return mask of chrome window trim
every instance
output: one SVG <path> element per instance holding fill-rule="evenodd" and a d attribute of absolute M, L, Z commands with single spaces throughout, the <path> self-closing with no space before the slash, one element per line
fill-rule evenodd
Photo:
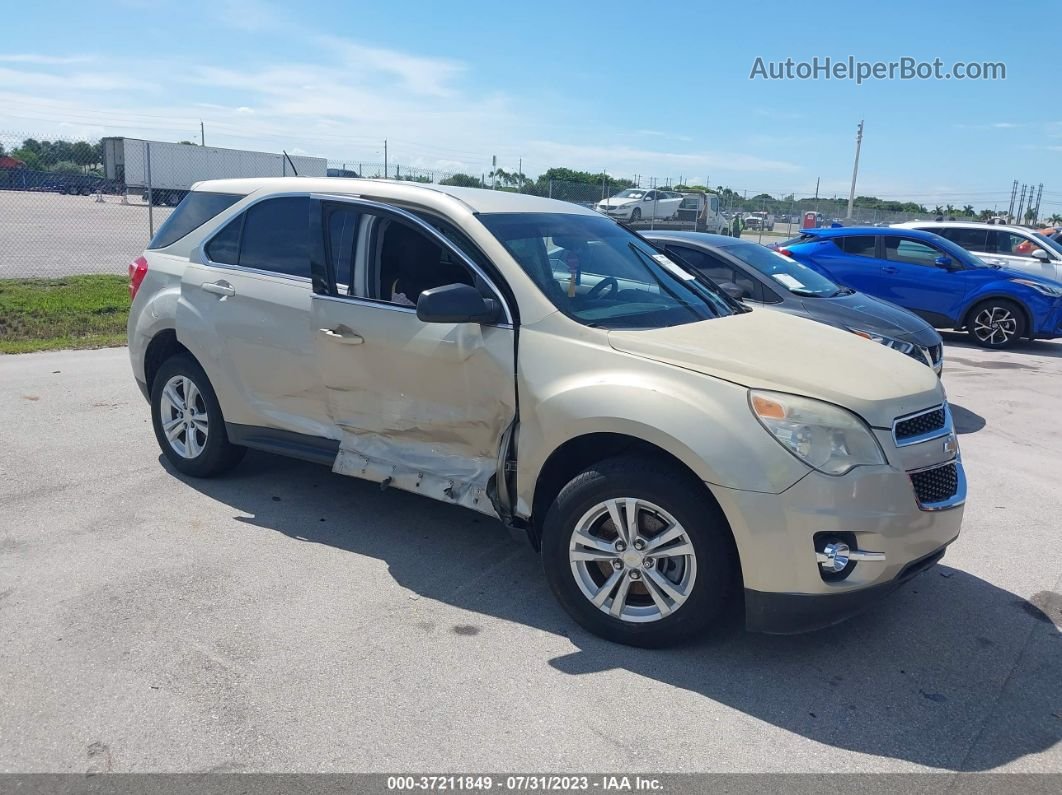
<path fill-rule="evenodd" d="M 953 418 L 947 401 L 934 407 L 898 417 L 892 422 L 891 431 L 893 441 L 897 448 L 902 448 L 938 439 L 954 433 Z M 944 412 L 944 423 L 939 429 L 920 435 L 906 438 L 902 440 L 898 439 L 896 429 L 899 423 L 938 411 L 943 408 Z"/>
<path fill-rule="evenodd" d="M 493 280 L 468 256 L 427 222 L 405 209 L 397 206 L 358 196 L 314 192 L 307 195 L 312 199 L 323 201 L 337 201 L 366 207 L 370 211 L 375 211 L 397 215 L 431 238 L 440 245 L 457 256 L 463 265 L 482 279 L 494 294 L 495 298 L 503 308 L 505 313 L 505 326 L 513 327 L 513 315 L 508 304 L 504 299 L 501 292 Z M 372 303 L 372 305 L 391 304 L 380 299 L 371 299 L 358 296 L 359 300 Z M 338 297 L 342 300 L 349 300 L 354 297 Z"/>
<path fill-rule="evenodd" d="M 376 299 L 370 299 L 357 296 L 333 296 L 314 293 L 311 299 L 348 304 L 354 304 L 371 308 L 387 310 L 416 315 L 416 307 L 407 306 Z M 513 324 L 505 322 L 492 324 L 484 323 L 479 325 L 495 328 L 513 330 Z"/>

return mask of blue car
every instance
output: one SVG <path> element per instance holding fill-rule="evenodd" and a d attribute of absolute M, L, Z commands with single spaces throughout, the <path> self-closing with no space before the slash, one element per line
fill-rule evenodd
<path fill-rule="evenodd" d="M 892 303 L 916 313 L 936 328 L 966 330 L 977 344 L 987 348 L 1006 348 L 1022 338 L 1051 339 L 1062 336 L 1062 283 L 990 265 L 943 237 L 927 232 L 910 229 L 865 227 L 806 229 L 800 237 L 778 246 L 780 251 L 841 284 Z"/>

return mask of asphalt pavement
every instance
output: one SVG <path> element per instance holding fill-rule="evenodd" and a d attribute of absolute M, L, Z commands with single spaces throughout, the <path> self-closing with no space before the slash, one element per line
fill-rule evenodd
<path fill-rule="evenodd" d="M 123 349 L 0 356 L 0 772 L 293 771 L 644 771 L 895 772 L 925 770 L 1062 772 L 1062 545 L 1059 541 L 1062 465 L 1062 343 L 1039 343 L 1005 353 L 988 352 L 948 339 L 944 381 L 954 407 L 971 488 L 963 534 L 941 563 L 868 614 L 829 630 L 796 637 L 756 636 L 731 627 L 690 647 L 654 652 L 611 645 L 580 630 L 552 600 L 531 547 L 514 543 L 498 524 L 471 512 L 329 473 L 329 469 L 252 452 L 231 476 L 205 482 L 178 477 L 163 464 Z"/>

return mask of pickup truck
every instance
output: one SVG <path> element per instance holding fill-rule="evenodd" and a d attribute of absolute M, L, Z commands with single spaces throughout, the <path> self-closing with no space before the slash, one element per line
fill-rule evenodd
<path fill-rule="evenodd" d="M 129 268 L 132 301 L 127 332 L 133 375 L 149 404 L 152 428 L 166 462 L 187 477 L 215 477 L 236 466 L 248 447 L 317 462 L 344 474 L 490 516 L 531 542 L 557 600 L 584 628 L 617 642 L 654 647 L 693 638 L 741 604 L 749 629 L 790 633 L 830 625 L 869 605 L 939 560 L 959 533 L 967 489 L 951 414 L 941 383 L 929 367 L 842 330 L 780 312 L 750 309 L 614 220 L 571 203 L 500 191 L 342 178 L 255 178 L 197 183 Z M 377 531 L 383 548 L 394 526 L 407 520 L 400 509 L 381 519 Z"/>

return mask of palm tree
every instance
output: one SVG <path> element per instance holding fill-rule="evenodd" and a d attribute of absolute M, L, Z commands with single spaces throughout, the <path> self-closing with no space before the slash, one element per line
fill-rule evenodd
<path fill-rule="evenodd" d="M 981 211 L 978 215 L 979 220 L 986 222 L 991 219 L 994 215 L 994 211 L 986 208 Z"/>
<path fill-rule="evenodd" d="M 1053 225 L 1058 225 L 1062 224 L 1062 214 L 1055 213 L 1047 220 Z"/>
<path fill-rule="evenodd" d="M 939 205 L 936 205 L 933 211 L 933 215 L 940 216 L 944 215 L 944 208 Z"/>
<path fill-rule="evenodd" d="M 968 204 L 963 206 L 962 211 L 963 216 L 975 216 L 975 211 L 973 205 Z"/>

